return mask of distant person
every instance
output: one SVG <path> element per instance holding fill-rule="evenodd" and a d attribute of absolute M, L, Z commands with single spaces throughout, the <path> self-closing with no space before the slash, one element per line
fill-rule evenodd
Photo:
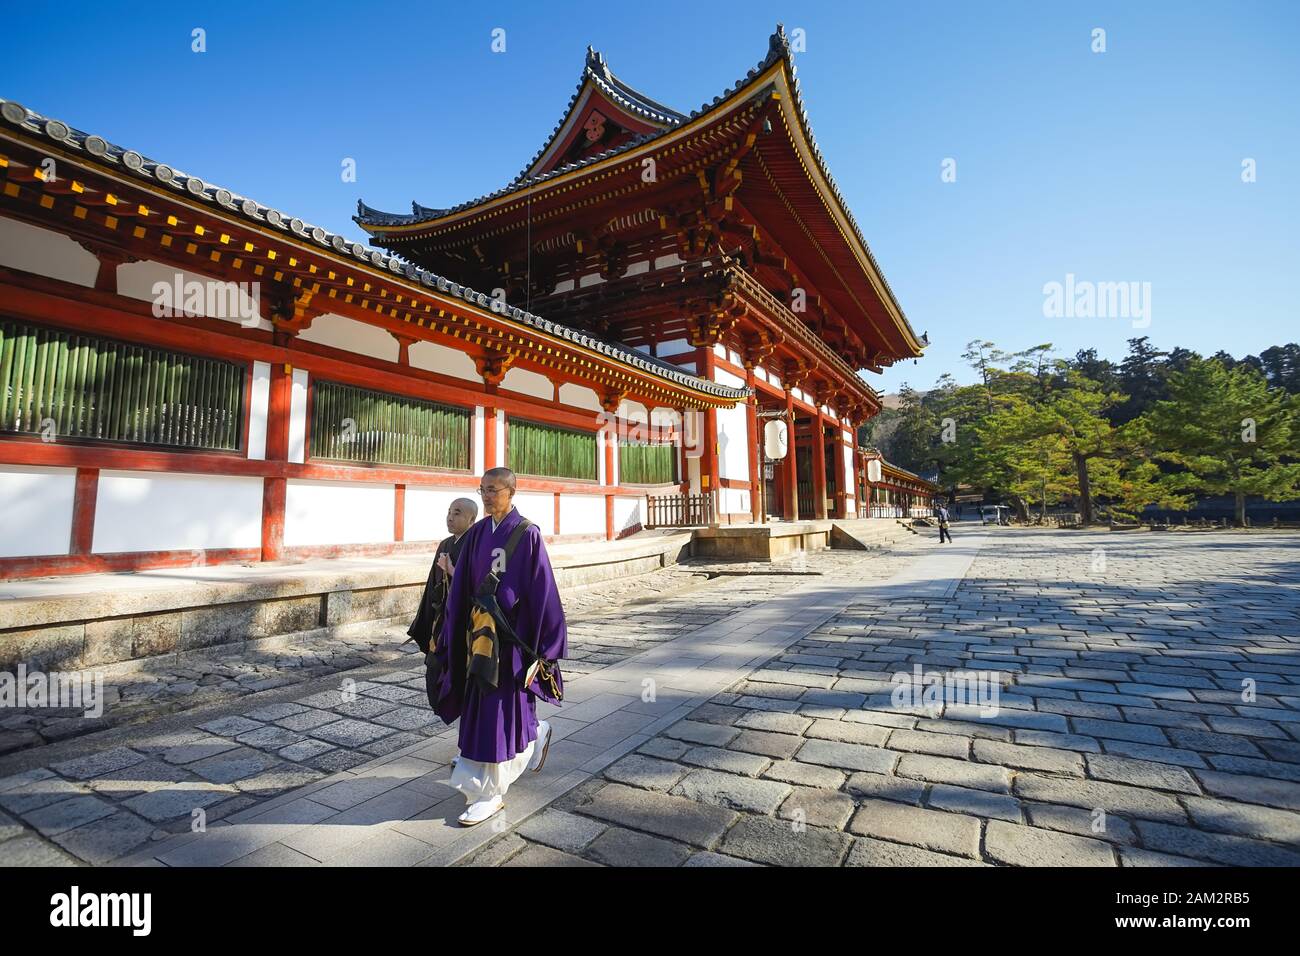
<path fill-rule="evenodd" d="M 949 544 L 952 541 L 949 526 L 950 516 L 947 508 L 941 505 L 938 510 L 938 520 L 941 545 L 946 540 Z"/>

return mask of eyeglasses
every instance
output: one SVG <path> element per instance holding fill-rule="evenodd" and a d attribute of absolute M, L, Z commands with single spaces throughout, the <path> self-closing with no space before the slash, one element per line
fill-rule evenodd
<path fill-rule="evenodd" d="M 480 487 L 478 490 L 478 494 L 482 497 L 488 497 L 509 490 L 505 487 L 497 488 L 488 488 Z"/>

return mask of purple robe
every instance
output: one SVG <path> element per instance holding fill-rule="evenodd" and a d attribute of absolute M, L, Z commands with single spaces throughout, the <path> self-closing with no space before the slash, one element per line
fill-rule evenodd
<path fill-rule="evenodd" d="M 495 764 L 512 758 L 537 737 L 536 696 L 556 702 L 536 680 L 530 689 L 521 686 L 528 666 L 518 647 L 503 638 L 500 642 L 500 668 L 497 688 L 487 693 L 466 684 L 466 628 L 472 595 L 491 568 L 494 549 L 503 549 L 522 516 L 513 508 L 493 533 L 491 516 L 485 516 L 466 532 L 449 591 L 443 631 L 436 653 L 444 666 L 440 699 L 436 712 L 448 725 L 459 718 L 459 748 L 465 759 Z M 557 588 L 540 531 L 535 524 L 524 533 L 501 578 L 496 596 L 505 616 L 519 638 L 551 662 L 563 658 L 567 651 L 567 628 Z M 556 667 L 557 684 L 563 685 Z"/>

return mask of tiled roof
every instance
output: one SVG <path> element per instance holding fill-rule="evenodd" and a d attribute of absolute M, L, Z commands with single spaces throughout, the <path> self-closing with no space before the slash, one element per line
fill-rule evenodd
<path fill-rule="evenodd" d="M 363 227 L 407 225 L 434 220 L 466 210 L 634 149 L 714 110 L 747 88 L 753 80 L 779 61 L 785 61 L 791 80 L 793 106 L 818 169 L 853 230 L 855 238 L 862 248 L 911 337 L 919 341 L 872 252 L 854 216 L 829 170 L 811 129 L 806 108 L 802 98 L 791 46 L 782 24 L 778 23 L 776 31 L 770 36 L 767 54 L 757 65 L 728 89 L 689 114 L 662 114 L 663 128 L 649 133 L 639 134 L 618 146 L 533 176 L 526 175 L 559 131 L 559 126 L 522 174 L 506 186 L 491 193 L 446 208 L 436 209 L 413 204 L 413 214 L 386 213 L 358 203 L 358 214 L 352 218 Z M 589 76 L 594 77 L 613 94 L 614 89 L 622 91 L 621 101 L 634 108 L 638 99 L 643 110 L 667 110 L 613 78 L 601 57 L 589 48 L 587 61 L 578 89 L 569 105 L 570 110 Z M 593 68 L 593 57 L 599 66 Z"/>
<path fill-rule="evenodd" d="M 720 398 L 743 402 L 751 393 L 749 388 L 734 388 L 703 379 L 669 363 L 554 322 L 512 306 L 377 249 L 373 249 L 238 194 L 111 143 L 97 135 L 85 133 L 57 120 L 32 112 L 17 102 L 0 99 L 0 115 L 4 122 L 33 136 L 44 138 L 105 165 L 224 211 L 228 214 L 261 225 L 270 226 L 293 237 L 403 277 L 412 282 L 458 297 L 476 307 L 573 343 L 682 386 Z"/>
<path fill-rule="evenodd" d="M 403 225 L 432 220 L 471 208 L 522 188 L 543 183 L 550 179 L 633 149 L 707 113 L 728 100 L 779 59 L 790 59 L 789 41 L 779 24 L 777 31 L 770 37 L 768 55 L 732 87 L 691 113 L 682 114 L 656 103 L 615 78 L 602 57 L 589 47 L 586 65 L 576 91 L 565 111 L 566 118 L 588 78 L 592 79 L 622 105 L 664 125 L 661 130 L 637 135 L 616 147 L 587 156 L 544 173 L 528 177 L 527 172 L 547 149 L 564 122 L 563 117 L 545 144 L 532 159 L 521 174 L 508 185 L 491 193 L 442 209 L 432 209 L 413 203 L 413 214 L 385 213 L 358 201 L 358 214 L 353 220 L 362 225 Z"/>

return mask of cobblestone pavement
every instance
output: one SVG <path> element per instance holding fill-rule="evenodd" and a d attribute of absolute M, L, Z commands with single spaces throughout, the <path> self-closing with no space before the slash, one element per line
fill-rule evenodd
<path fill-rule="evenodd" d="M 199 810 L 207 824 L 218 824 L 301 787 L 398 752 L 445 731 L 424 700 L 423 666 L 409 644 L 398 650 L 405 624 L 350 642 L 313 641 L 262 655 L 235 652 L 171 662 L 147 675 L 157 698 L 172 698 L 208 681 L 216 702 L 162 720 L 174 700 L 134 716 L 147 722 L 23 751 L 0 762 L 0 862 L 10 865 L 108 863 L 173 834 L 189 831 Z M 796 582 L 828 575 L 858 579 L 887 576 L 906 556 L 834 550 L 772 566 L 694 562 L 564 595 L 570 626 L 570 657 L 564 669 L 572 681 L 665 642 L 685 637 L 743 609 L 761 604 Z M 411 789 L 430 801 L 440 785 L 428 784 Z"/>
<path fill-rule="evenodd" d="M 899 596 L 853 603 L 777 656 L 467 859 L 470 865 L 1086 865 L 1091 866 L 1300 865 L 1300 537 L 1274 534 L 1096 533 L 997 529 L 950 598 Z M 1001 691 L 996 715 L 953 703 L 936 710 L 893 706 L 891 675 L 918 666 L 928 671 L 973 670 L 999 675 Z"/>
<path fill-rule="evenodd" d="M 295 684 L 369 665 L 400 660 L 414 645 L 401 646 L 408 620 L 386 626 L 381 624 L 341 636 L 313 636 L 223 646 L 102 668 L 104 716 L 87 719 L 80 710 L 65 708 L 16 708 L 0 713 L 0 755 L 125 725 L 153 721 L 161 716 Z M 599 584 L 564 595 L 568 613 L 584 626 L 582 618 L 602 608 L 650 600 L 695 586 L 716 573 L 713 563 L 689 560 L 661 570 Z M 579 627 L 580 633 L 593 635 L 593 646 L 577 648 L 575 662 L 605 663 L 626 644 L 625 636 L 597 636 L 591 627 Z M 728 574 L 746 570 L 729 566 Z"/>

